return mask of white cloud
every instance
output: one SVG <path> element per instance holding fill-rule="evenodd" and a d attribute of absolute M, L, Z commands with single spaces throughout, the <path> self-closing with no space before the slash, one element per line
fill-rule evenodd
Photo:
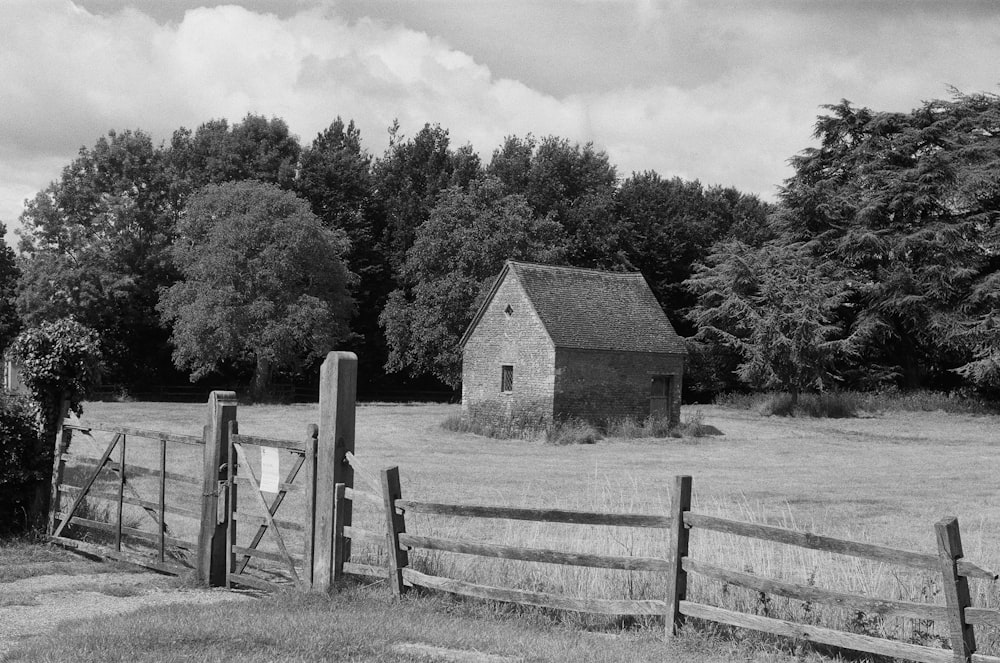
<path fill-rule="evenodd" d="M 365 5 L 343 0 L 280 16 L 233 6 L 188 9 L 182 17 L 160 22 L 134 9 L 90 13 L 65 0 L 5 0 L 0 9 L 0 219 L 9 222 L 18 216 L 23 200 L 55 178 L 81 145 L 90 145 L 109 129 L 141 128 L 163 141 L 179 126 L 191 128 L 218 116 L 237 121 L 250 112 L 284 118 L 306 144 L 338 115 L 357 122 L 369 151 L 379 155 L 386 144 L 385 128 L 397 117 L 410 136 L 428 121 L 449 128 L 455 144 L 471 143 L 486 159 L 506 134 L 555 134 L 605 147 L 622 175 L 645 168 L 770 195 L 789 171 L 785 161 L 808 144 L 818 106 L 845 98 L 880 109 L 909 110 L 925 98 L 942 97 L 949 82 L 969 90 L 991 89 L 1000 36 L 983 16 L 916 12 L 900 16 L 859 5 L 858 14 L 825 3 L 746 6 L 738 3 L 637 0 L 627 4 L 595 3 L 575 17 L 574 38 L 560 41 L 560 23 L 537 25 L 534 36 L 517 36 L 516 12 L 491 11 L 469 26 L 491 49 L 457 49 L 461 20 L 432 33 L 433 15 L 423 15 L 425 30 L 407 27 L 405 10 L 392 19 L 364 17 Z M 542 90 L 527 83 L 531 72 L 550 69 L 549 77 L 584 78 L 586 65 L 606 63 L 597 83 L 571 92 Z M 456 7 L 470 16 L 481 3 L 419 5 L 419 10 L 449 12 Z M 538 21 L 555 21 L 560 13 L 548 5 L 534 5 Z M 602 41 L 602 16 L 612 28 Z M 625 14 L 616 23 L 608 11 Z"/>

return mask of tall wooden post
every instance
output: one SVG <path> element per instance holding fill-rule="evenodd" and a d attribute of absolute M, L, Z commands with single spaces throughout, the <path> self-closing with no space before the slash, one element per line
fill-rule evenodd
<path fill-rule="evenodd" d="M 970 663 L 976 646 L 973 628 L 965 619 L 965 609 L 971 606 L 971 598 L 967 578 L 958 574 L 957 561 L 964 556 L 957 517 L 947 517 L 935 524 L 935 530 L 943 579 L 942 587 L 946 602 L 948 623 L 953 654 L 953 660 L 957 663 Z"/>
<path fill-rule="evenodd" d="M 60 508 L 60 492 L 59 487 L 62 483 L 65 464 L 63 455 L 68 449 L 71 441 L 72 429 L 67 429 L 63 425 L 69 411 L 69 398 L 64 398 L 60 404 L 60 417 L 55 439 L 53 461 L 53 467 L 51 481 L 49 502 L 45 507 L 47 524 L 46 531 L 48 535 L 52 535 L 56 527 L 56 516 Z"/>
<path fill-rule="evenodd" d="M 689 531 L 684 522 L 684 514 L 690 510 L 691 504 L 692 480 L 691 476 L 676 476 L 671 513 L 672 520 L 671 524 L 673 548 L 670 562 L 672 567 L 668 572 L 666 601 L 667 607 L 665 628 L 667 638 L 675 635 L 684 622 L 684 617 L 680 610 L 680 602 L 686 599 L 687 573 L 683 568 L 682 564 L 689 551 Z"/>
<path fill-rule="evenodd" d="M 315 544 L 313 578 L 313 588 L 319 591 L 329 591 L 332 586 L 335 559 L 350 561 L 350 546 L 341 538 L 343 550 L 333 551 L 337 543 L 336 520 L 349 527 L 352 522 L 352 506 L 350 500 L 344 500 L 342 514 L 336 514 L 336 500 L 335 487 L 338 483 L 352 489 L 354 485 L 354 472 L 346 458 L 348 452 L 354 453 L 355 445 L 355 417 L 357 370 L 357 356 L 350 352 L 330 352 L 321 366 L 319 404 L 319 431 L 317 441 L 314 526 Z"/>
<path fill-rule="evenodd" d="M 398 512 L 395 507 L 395 502 L 402 498 L 398 467 L 395 466 L 382 471 L 381 477 L 386 518 L 386 538 L 388 569 L 388 579 L 394 595 L 400 596 L 407 590 L 403 580 L 403 569 L 408 566 L 408 553 L 399 546 L 399 534 L 406 532 L 404 515 Z"/>
<path fill-rule="evenodd" d="M 318 432 L 318 425 L 310 424 L 307 430 L 304 461 L 303 466 L 305 473 L 305 481 L 304 479 L 307 518 L 313 519 L 315 512 L 316 480 L 316 451 Z M 310 522 L 304 537 L 304 547 L 303 582 L 310 590 L 313 586 L 314 557 L 315 543 L 315 532 L 312 526 L 314 522 Z"/>
<path fill-rule="evenodd" d="M 204 432 L 205 436 L 201 525 L 198 542 L 198 575 L 199 581 L 210 586 L 225 586 L 227 571 L 227 557 L 226 542 L 229 513 L 225 488 L 229 475 L 228 469 L 225 465 L 228 460 L 230 422 L 235 422 L 237 418 L 237 399 L 234 391 L 212 391 L 208 401 L 208 421 Z M 220 516 L 220 499 L 225 507 Z"/>
<path fill-rule="evenodd" d="M 333 569 L 332 574 L 335 581 L 343 578 L 344 561 L 343 557 L 344 549 L 344 526 L 343 519 L 345 506 L 347 502 L 345 498 L 345 485 L 339 482 L 335 487 L 334 546 L 334 552 Z"/>

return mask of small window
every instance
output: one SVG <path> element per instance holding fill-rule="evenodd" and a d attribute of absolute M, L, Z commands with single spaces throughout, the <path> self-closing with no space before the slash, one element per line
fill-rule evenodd
<path fill-rule="evenodd" d="M 501 392 L 512 392 L 513 388 L 513 365 L 503 365 L 501 368 Z"/>
<path fill-rule="evenodd" d="M 505 309 L 504 312 L 507 318 L 509 318 L 513 315 L 514 310 L 512 306 L 508 304 Z"/>

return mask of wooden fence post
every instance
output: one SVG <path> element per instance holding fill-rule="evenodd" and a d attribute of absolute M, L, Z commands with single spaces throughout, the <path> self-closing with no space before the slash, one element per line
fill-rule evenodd
<path fill-rule="evenodd" d="M 399 541 L 399 534 L 405 533 L 405 519 L 403 514 L 396 511 L 395 501 L 401 498 L 401 491 L 398 467 L 392 467 L 381 472 L 386 517 L 387 537 L 387 550 L 389 577 L 389 583 L 395 596 L 399 596 L 405 592 L 406 588 L 403 582 L 402 570 L 408 565 L 408 553 L 400 548 Z"/>
<path fill-rule="evenodd" d="M 683 568 L 682 564 L 689 551 L 689 530 L 684 521 L 684 514 L 690 510 L 691 504 L 692 482 L 691 476 L 676 476 L 671 511 L 672 548 L 670 561 L 671 569 L 668 573 L 667 595 L 666 599 L 667 609 L 665 618 L 666 637 L 673 637 L 684 622 L 684 617 L 680 611 L 680 602 L 686 599 L 687 573 Z"/>
<path fill-rule="evenodd" d="M 320 591 L 329 591 L 332 586 L 334 558 L 350 561 L 350 551 L 345 539 L 341 538 L 342 551 L 333 551 L 337 541 L 335 529 L 335 485 L 342 482 L 349 489 L 354 487 L 353 470 L 345 457 L 348 452 L 353 453 L 355 448 L 355 409 L 357 374 L 357 356 L 350 352 L 330 352 L 321 366 L 319 404 L 319 428 L 317 446 L 315 511 L 314 518 L 315 550 L 314 555 L 313 588 Z M 351 502 L 346 499 L 342 510 L 343 524 L 350 527 L 352 520 Z"/>
<path fill-rule="evenodd" d="M 50 497 L 48 506 L 46 533 L 51 536 L 54 532 L 56 527 L 56 516 L 60 508 L 60 493 L 59 486 L 62 484 L 65 464 L 63 455 L 68 449 L 71 441 L 72 429 L 67 429 L 63 425 L 69 411 L 69 398 L 64 398 L 60 404 L 60 418 L 55 439 Z"/>
<path fill-rule="evenodd" d="M 943 587 L 948 615 L 948 623 L 953 654 L 953 660 L 957 663 L 970 663 L 976 648 L 973 626 L 965 621 L 965 608 L 972 606 L 967 577 L 958 574 L 957 560 L 963 557 L 963 551 L 958 521 L 956 517 L 947 517 L 935 524 L 935 530 L 943 579 Z"/>
<path fill-rule="evenodd" d="M 223 586 L 226 582 L 228 553 L 226 544 L 229 514 L 225 486 L 229 476 L 228 468 L 223 465 L 228 461 L 229 435 L 229 424 L 237 419 L 237 399 L 234 391 L 212 391 L 208 401 L 208 421 L 204 432 L 205 436 L 201 524 L 198 542 L 198 577 L 200 582 L 213 586 Z M 220 496 L 225 507 L 222 518 L 219 511 Z"/>
<path fill-rule="evenodd" d="M 334 536 L 334 542 L 333 579 L 338 580 L 343 577 L 344 559 L 344 511 L 346 507 L 345 490 L 346 486 L 342 483 L 336 483 L 335 488 Z"/>
<path fill-rule="evenodd" d="M 237 543 L 237 531 L 238 523 L 235 517 L 238 507 L 239 492 L 237 482 L 240 470 L 239 465 L 239 459 L 234 446 L 231 442 L 231 435 L 238 435 L 238 421 L 228 421 L 228 426 L 225 443 L 222 452 L 226 469 L 225 480 L 219 482 L 220 493 L 225 490 L 222 502 L 223 514 L 220 519 L 226 532 L 223 557 L 223 578 L 225 587 L 230 590 L 233 584 L 230 573 L 242 573 L 246 563 L 241 568 L 237 567 L 237 557 L 233 550 Z M 245 562 L 250 563 L 248 557 Z"/>
<path fill-rule="evenodd" d="M 307 429 L 305 454 L 303 466 L 305 471 L 304 485 L 306 493 L 305 497 L 306 501 L 305 511 L 307 520 L 307 526 L 304 538 L 304 554 L 303 583 L 312 590 L 313 586 L 315 540 L 314 520 L 316 492 L 316 455 L 318 428 L 317 424 L 310 424 Z"/>

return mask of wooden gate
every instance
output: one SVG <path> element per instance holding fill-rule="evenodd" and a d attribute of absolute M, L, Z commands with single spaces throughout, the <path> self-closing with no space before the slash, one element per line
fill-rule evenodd
<path fill-rule="evenodd" d="M 291 583 L 305 589 L 311 588 L 313 566 L 316 447 L 318 428 L 311 425 L 305 441 L 278 440 L 237 434 L 235 422 L 230 425 L 227 466 L 231 469 L 228 485 L 228 510 L 226 543 L 228 558 L 225 586 L 241 585 L 267 590 Z M 294 513 L 294 518 L 280 519 L 277 512 L 284 504 L 286 513 Z M 302 550 L 302 555 L 293 554 L 293 550 Z M 250 526 L 245 531 L 239 524 Z"/>
<path fill-rule="evenodd" d="M 200 518 L 198 487 L 202 482 L 197 472 L 201 462 L 204 439 L 199 437 L 67 419 L 62 424 L 54 460 L 51 510 L 49 514 L 48 531 L 53 542 L 99 556 L 130 562 L 165 572 L 177 573 L 194 567 L 194 555 Z M 167 472 L 168 444 L 171 450 L 171 465 L 184 471 Z M 99 438 L 110 434 L 109 442 Z"/>
<path fill-rule="evenodd" d="M 319 427 L 311 425 L 305 440 L 295 441 L 240 435 L 236 426 L 237 402 L 235 391 L 212 391 L 208 400 L 208 422 L 201 437 L 65 419 L 56 438 L 51 505 L 47 530 L 51 541 L 98 556 L 131 562 L 172 574 L 196 568 L 198 580 L 212 586 L 242 585 L 266 589 L 288 584 L 327 592 L 332 588 L 334 560 L 350 561 L 342 528 L 351 526 L 351 507 L 342 503 L 337 514 L 335 487 L 341 483 L 340 495 L 353 488 L 353 470 L 346 457 L 354 451 L 354 417 L 357 357 L 349 352 L 330 352 L 321 368 Z M 140 526 L 152 520 L 153 531 Z M 109 434 L 111 439 L 98 439 L 97 434 Z"/>

